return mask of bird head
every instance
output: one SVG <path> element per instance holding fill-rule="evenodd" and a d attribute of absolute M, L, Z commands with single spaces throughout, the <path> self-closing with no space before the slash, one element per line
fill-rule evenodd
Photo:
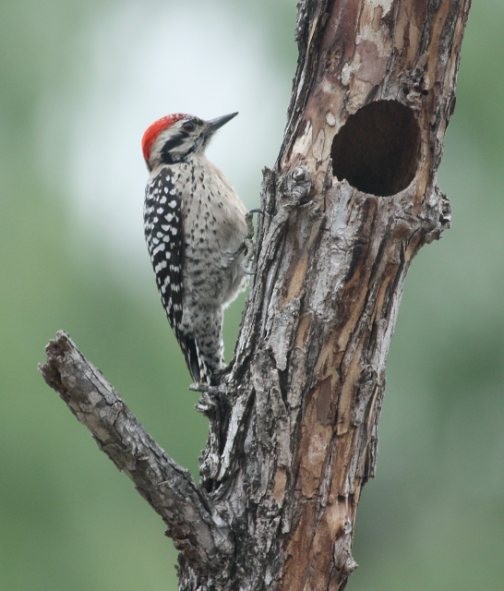
<path fill-rule="evenodd" d="M 179 113 L 166 116 L 159 119 L 150 125 L 145 132 L 142 139 L 142 148 L 145 161 L 150 171 L 162 164 L 171 164 L 183 161 L 192 155 L 202 154 L 216 130 L 220 128 L 239 113 L 236 112 L 206 121 L 191 115 Z"/>

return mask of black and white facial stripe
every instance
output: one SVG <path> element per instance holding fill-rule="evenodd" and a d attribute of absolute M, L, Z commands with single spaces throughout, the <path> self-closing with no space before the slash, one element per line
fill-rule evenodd
<path fill-rule="evenodd" d="M 165 133 L 167 137 L 162 145 L 160 157 L 161 164 L 171 164 L 183 161 L 193 153 L 204 148 L 205 143 L 208 139 L 205 130 L 205 125 L 204 121 L 195 117 L 190 118 L 174 125 Z"/>

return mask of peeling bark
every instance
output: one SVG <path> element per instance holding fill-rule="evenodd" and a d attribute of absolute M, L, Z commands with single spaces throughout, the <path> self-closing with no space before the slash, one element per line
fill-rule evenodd
<path fill-rule="evenodd" d="M 276 165 L 265 172 L 256 256 L 256 272 L 237 345 L 234 363 L 219 387 L 204 394 L 200 406 L 210 419 L 210 437 L 201 459 L 202 487 L 195 485 L 185 473 L 179 482 L 172 477 L 180 471 L 149 438 L 146 445 L 157 472 L 160 464 L 167 473 L 170 514 L 151 494 L 158 477 L 136 481 L 137 472 L 126 469 L 144 495 L 165 520 L 181 551 L 179 562 L 180 589 L 185 591 L 342 590 L 356 565 L 351 550 L 357 506 L 363 486 L 375 471 L 378 420 L 384 394 L 386 361 L 407 271 L 413 257 L 423 245 L 437 239 L 450 222 L 449 203 L 435 183 L 446 129 L 455 104 L 454 93 L 463 34 L 471 0 L 301 0 L 296 31 L 299 54 L 286 132 Z M 63 395 L 77 417 L 91 429 L 100 443 L 95 417 L 101 410 L 85 401 L 85 411 Z M 49 383 L 62 393 L 59 360 L 44 372 Z M 118 432 L 113 440 L 127 457 L 136 457 Z M 116 461 L 109 445 L 99 444 L 123 470 L 129 463 Z M 197 522 L 187 521 L 187 503 Z M 73 382 L 62 389 L 71 392 Z"/>
<path fill-rule="evenodd" d="M 422 245 L 439 237 L 450 221 L 449 203 L 436 185 L 436 173 L 441 157 L 446 126 L 452 112 L 462 36 L 470 1 L 423 2 L 409 1 L 306 1 L 299 4 L 297 35 L 300 53 L 284 141 L 275 168 L 265 174 L 262 201 L 263 216 L 258 238 L 257 269 L 229 379 L 232 420 L 219 454 L 214 453 L 215 475 L 209 475 L 212 501 L 231 510 L 229 521 L 239 533 L 234 567 L 243 569 L 238 579 L 242 589 L 317 590 L 343 588 L 356 564 L 351 553 L 355 517 L 362 486 L 375 473 L 377 424 L 384 394 L 386 361 L 409 263 Z"/>

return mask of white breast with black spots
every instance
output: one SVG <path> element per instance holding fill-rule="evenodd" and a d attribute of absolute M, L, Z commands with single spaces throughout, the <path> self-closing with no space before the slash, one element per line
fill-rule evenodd
<path fill-rule="evenodd" d="M 180 182 L 183 187 L 182 212 L 184 227 L 184 263 L 188 272 L 184 274 L 184 286 L 183 325 L 192 326 L 206 324 L 206 330 L 210 328 L 203 317 L 223 308 L 234 299 L 244 284 L 245 254 L 242 247 L 247 235 L 247 228 L 245 220 L 245 208 L 233 189 L 218 170 L 203 155 L 180 165 Z"/>

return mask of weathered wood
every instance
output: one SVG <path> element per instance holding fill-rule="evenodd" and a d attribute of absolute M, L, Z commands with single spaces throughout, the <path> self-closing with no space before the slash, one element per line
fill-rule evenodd
<path fill-rule="evenodd" d="M 356 565 L 351 550 L 356 511 L 363 484 L 375 473 L 377 425 L 385 384 L 385 366 L 408 266 L 420 247 L 438 237 L 451 221 L 448 202 L 435 183 L 445 131 L 454 106 L 454 92 L 463 32 L 470 1 L 420 2 L 412 0 L 306 1 L 300 3 L 297 30 L 300 54 L 284 141 L 274 170 L 266 172 L 262 198 L 263 216 L 258 239 L 257 269 L 228 384 L 232 398 L 229 427 L 221 442 L 222 424 L 212 430 L 214 445 L 205 455 L 214 470 L 204 472 L 213 502 L 227 516 L 231 529 L 236 532 L 235 575 L 223 589 L 279 589 L 287 591 L 342 589 Z M 183 579 L 191 565 L 183 564 L 181 589 L 197 589 Z"/>
<path fill-rule="evenodd" d="M 232 366 L 219 387 L 204 393 L 199 407 L 210 419 L 210 437 L 201 459 L 202 487 L 198 487 L 145 433 L 110 387 L 62 334 L 49 349 L 44 375 L 120 469 L 126 470 L 146 499 L 162 515 L 181 552 L 179 560 L 180 589 L 186 591 L 342 590 L 356 565 L 351 550 L 357 508 L 362 487 L 375 471 L 378 420 L 384 392 L 386 362 L 408 266 L 421 246 L 439 237 L 450 221 L 449 204 L 435 182 L 446 128 L 455 103 L 454 94 L 464 28 L 471 0 L 301 0 L 296 31 L 299 56 L 286 132 L 276 165 L 265 173 L 257 241 L 256 270 Z"/>
<path fill-rule="evenodd" d="M 196 569 L 203 569 L 206 573 L 217 567 L 218 558 L 222 555 L 232 555 L 233 545 L 229 530 L 223 522 L 216 523 L 205 494 L 193 481 L 188 471 L 176 464 L 147 433 L 103 375 L 86 359 L 66 333 L 59 331 L 54 339 L 46 346 L 47 362 L 38 367 L 48 385 L 57 391 L 79 421 L 87 427 L 98 445 L 121 471 L 125 472 L 131 479 L 139 492 L 163 519 L 168 527 L 167 534 L 172 537 L 177 548 L 191 559 Z"/>

